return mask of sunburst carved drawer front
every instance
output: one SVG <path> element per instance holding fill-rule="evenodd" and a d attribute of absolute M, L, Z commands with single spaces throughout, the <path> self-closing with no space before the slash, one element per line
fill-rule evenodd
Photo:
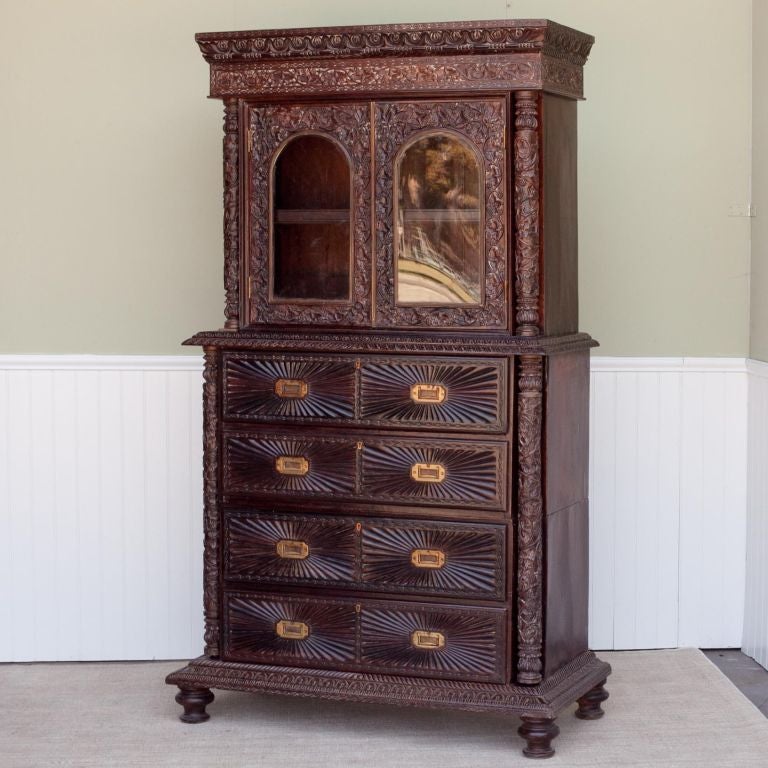
<path fill-rule="evenodd" d="M 318 421 L 351 420 L 355 415 L 355 381 L 356 373 L 354 360 L 295 355 L 251 355 L 224 353 L 224 368 L 223 408 L 225 417 L 258 421 L 309 420 Z"/>
<path fill-rule="evenodd" d="M 223 603 L 223 659 L 229 661 L 279 664 L 463 680 L 505 682 L 506 609 L 440 605 L 382 600 L 322 599 L 286 594 L 225 591 Z"/>
<path fill-rule="evenodd" d="M 246 513 L 236 514 L 229 512 L 224 518 L 224 543 L 225 577 L 231 580 L 240 580 L 255 583 L 273 583 L 333 585 L 355 585 L 359 579 L 359 534 L 353 519 L 321 516 L 258 514 Z"/>
<path fill-rule="evenodd" d="M 233 661 L 294 664 L 317 667 L 332 667 L 356 662 L 357 616 L 353 602 L 300 598 L 287 595 L 268 595 L 233 593 L 224 593 L 224 659 Z"/>
<path fill-rule="evenodd" d="M 251 584 L 283 584 L 327 586 L 370 591 L 500 600 L 504 598 L 505 527 L 501 525 L 456 523 L 316 515 L 261 513 L 228 510 L 224 518 L 224 566 L 226 579 Z"/>
<path fill-rule="evenodd" d="M 470 431 L 500 432 L 506 428 L 506 362 L 492 359 L 461 362 L 446 358 L 395 358 L 362 359 L 360 371 L 360 397 L 361 419 L 365 424 L 414 428 L 426 427 Z"/>
<path fill-rule="evenodd" d="M 421 521 L 381 520 L 370 519 L 361 524 L 361 576 L 365 586 L 385 591 L 406 592 L 486 599 L 504 599 L 504 526 L 434 523 Z"/>
<path fill-rule="evenodd" d="M 361 494 L 365 499 L 423 505 L 455 505 L 484 508 L 504 509 L 504 469 L 506 465 L 506 445 L 502 443 L 487 443 L 440 440 L 382 440 L 364 440 L 361 467 Z"/>
<path fill-rule="evenodd" d="M 360 646 L 361 660 L 367 670 L 389 673 L 493 682 L 505 682 L 504 666 L 506 611 L 502 609 L 477 609 L 397 603 L 391 604 L 377 603 L 364 604 L 360 616 Z"/>
<path fill-rule="evenodd" d="M 357 446 L 355 441 L 342 438 L 311 438 L 264 435 L 255 436 L 245 433 L 224 433 L 224 490 L 233 493 L 300 496 L 353 497 L 356 487 Z"/>

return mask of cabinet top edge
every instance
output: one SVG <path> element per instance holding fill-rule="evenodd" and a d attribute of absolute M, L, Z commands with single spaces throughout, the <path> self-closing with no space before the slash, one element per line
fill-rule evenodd
<path fill-rule="evenodd" d="M 350 26 L 199 33 L 194 36 L 205 60 L 210 63 L 235 62 L 252 62 L 265 59 L 274 60 L 338 58 L 405 57 L 433 55 L 536 52 L 580 66 L 585 64 L 595 37 L 546 19 L 513 19 L 426 23 Z"/>
<path fill-rule="evenodd" d="M 467 333 L 445 335 L 412 333 L 405 335 L 327 331 L 321 333 L 240 329 L 236 331 L 221 330 L 200 332 L 182 343 L 186 346 L 195 346 L 250 350 L 288 352 L 305 351 L 344 354 L 365 354 L 372 353 L 490 355 L 531 354 L 550 355 L 585 350 L 598 346 L 597 342 L 584 332 L 558 336 L 523 337 L 509 334 Z"/>

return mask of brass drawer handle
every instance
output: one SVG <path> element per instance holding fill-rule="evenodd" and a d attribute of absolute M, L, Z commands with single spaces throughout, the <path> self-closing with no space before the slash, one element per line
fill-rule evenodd
<path fill-rule="evenodd" d="M 276 623 L 275 628 L 276 634 L 280 637 L 285 639 L 302 640 L 306 638 L 309 634 L 309 626 L 305 623 L 297 621 L 281 620 Z"/>
<path fill-rule="evenodd" d="M 284 475 L 303 476 L 307 474 L 309 470 L 309 463 L 306 458 L 299 456 L 278 456 L 275 461 L 275 468 L 277 472 Z"/>
<path fill-rule="evenodd" d="M 300 399 L 305 398 L 308 393 L 308 382 L 298 379 L 288 379 L 280 378 L 275 381 L 274 390 L 276 395 L 281 398 Z"/>
<path fill-rule="evenodd" d="M 410 397 L 414 403 L 441 403 L 446 399 L 447 391 L 445 387 L 439 384 L 422 383 L 418 383 L 410 386 Z"/>
<path fill-rule="evenodd" d="M 441 550 L 416 549 L 411 552 L 411 564 L 418 568 L 431 569 L 437 569 L 442 568 L 445 562 L 445 555 Z"/>
<path fill-rule="evenodd" d="M 439 632 L 420 630 L 414 630 L 411 635 L 411 643 L 413 647 L 424 650 L 436 650 L 445 647 L 445 636 Z"/>
<path fill-rule="evenodd" d="M 276 544 L 276 552 L 279 557 L 285 559 L 292 559 L 301 560 L 306 559 L 309 555 L 309 547 L 306 542 L 299 540 L 280 539 Z"/>
<path fill-rule="evenodd" d="M 444 465 L 433 463 L 417 463 L 411 466 L 410 477 L 417 482 L 440 483 L 445 479 L 446 471 Z"/>

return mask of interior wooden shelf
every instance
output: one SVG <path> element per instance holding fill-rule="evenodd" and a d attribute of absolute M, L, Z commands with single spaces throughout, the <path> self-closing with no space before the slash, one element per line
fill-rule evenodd
<path fill-rule="evenodd" d="M 275 220 L 279 224 L 326 223 L 333 223 L 338 222 L 345 223 L 350 220 L 350 209 L 277 209 L 275 212 Z"/>
<path fill-rule="evenodd" d="M 414 221 L 424 221 L 428 222 L 442 220 L 474 222 L 479 222 L 481 218 L 481 209 L 454 209 L 446 208 L 444 209 L 405 209 L 402 211 L 404 220 L 409 222 Z"/>

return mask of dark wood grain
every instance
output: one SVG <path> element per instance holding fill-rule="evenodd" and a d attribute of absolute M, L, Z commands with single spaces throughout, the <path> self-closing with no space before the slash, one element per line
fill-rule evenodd
<path fill-rule="evenodd" d="M 551 335 L 560 335 L 575 332 L 578 328 L 578 238 L 577 215 L 577 150 L 576 103 L 570 99 L 544 94 L 542 98 L 542 191 L 543 305 L 542 320 L 544 332 Z"/>
<path fill-rule="evenodd" d="M 587 649 L 589 350 L 596 342 L 577 330 L 576 108 L 592 38 L 552 22 L 533 20 L 210 33 L 196 36 L 211 71 L 211 94 L 225 100 L 224 177 L 225 329 L 200 333 L 185 343 L 204 345 L 204 571 L 205 655 L 170 676 L 187 722 L 203 722 L 214 688 L 494 712 L 523 718 L 524 755 L 550 758 L 558 712 L 578 700 L 577 718 L 598 719 L 610 668 Z M 435 304 L 398 303 L 421 285 L 440 284 Z M 396 256 L 409 261 L 409 294 L 398 294 Z"/>

